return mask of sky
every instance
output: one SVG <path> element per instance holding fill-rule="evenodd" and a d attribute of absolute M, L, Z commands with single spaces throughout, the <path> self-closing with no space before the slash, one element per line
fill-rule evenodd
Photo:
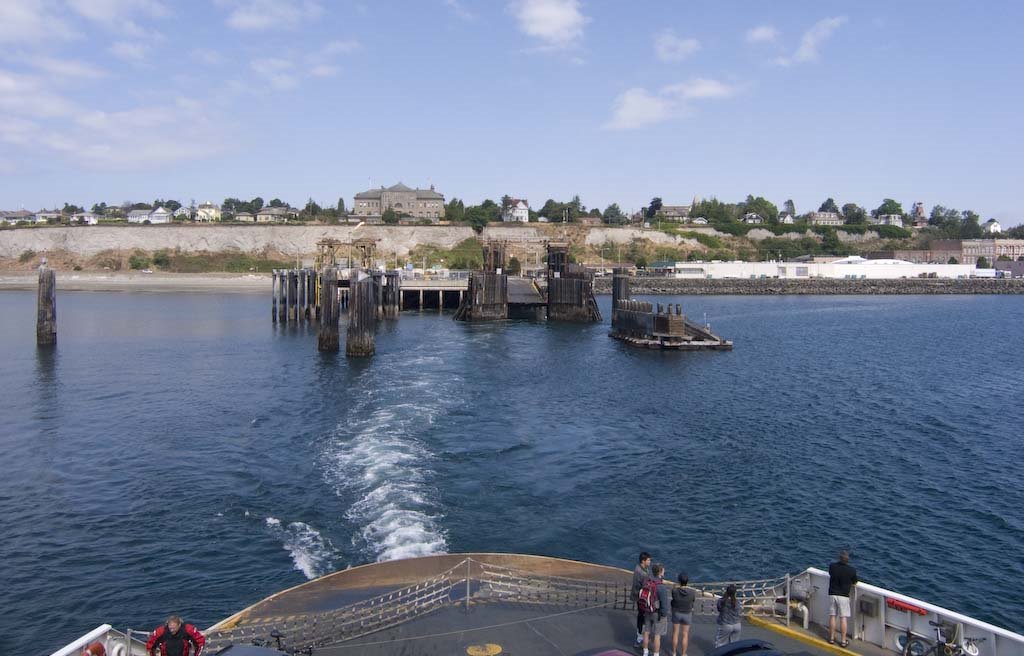
<path fill-rule="evenodd" d="M 1009 226 L 1024 222 L 1021 108 L 1024 104 L 1024 1 L 768 0 L 0 0 L 0 210 L 174 198 L 182 202 L 261 197 L 332 205 L 368 188 L 402 182 L 475 203 L 506 194 L 528 199 L 533 207 L 578 194 L 586 207 L 638 209 L 656 195 L 667 204 L 687 204 L 696 196 L 733 201 L 760 194 L 779 205 L 792 198 L 799 212 L 815 210 L 827 196 L 873 209 L 885 198 L 972 210 Z"/>

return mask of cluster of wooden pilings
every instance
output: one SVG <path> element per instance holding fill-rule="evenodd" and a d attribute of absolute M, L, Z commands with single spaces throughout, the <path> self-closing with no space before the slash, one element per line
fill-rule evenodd
<path fill-rule="evenodd" d="M 366 356 L 375 353 L 375 333 L 377 321 L 384 319 L 398 319 L 401 308 L 401 276 L 399 271 L 379 272 L 351 271 L 348 279 L 342 278 L 337 266 L 326 266 L 319 272 L 313 269 L 274 270 L 272 277 L 272 321 L 283 323 L 317 322 L 319 326 L 318 337 L 318 351 L 340 352 L 339 319 L 343 309 L 350 313 L 346 336 L 346 354 L 350 356 Z"/>
<path fill-rule="evenodd" d="M 612 323 L 611 336 L 637 346 L 690 350 L 732 350 L 732 343 L 711 333 L 708 326 L 701 327 L 687 319 L 680 304 L 669 304 L 665 305 L 631 299 L 628 274 L 625 269 L 616 268 L 613 275 Z"/>

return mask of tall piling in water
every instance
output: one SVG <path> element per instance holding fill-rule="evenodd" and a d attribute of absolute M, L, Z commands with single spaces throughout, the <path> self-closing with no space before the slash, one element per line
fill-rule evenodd
<path fill-rule="evenodd" d="M 399 270 L 394 270 L 386 273 L 384 278 L 383 299 L 382 301 L 384 318 L 391 319 L 398 319 L 401 308 L 401 275 Z"/>
<path fill-rule="evenodd" d="M 340 351 L 339 327 L 338 288 L 337 269 L 328 266 L 323 272 L 320 290 L 321 294 L 319 305 L 321 313 L 318 337 L 318 350 L 325 352 L 336 352 Z"/>
<path fill-rule="evenodd" d="M 287 293 L 288 315 L 288 321 L 293 322 L 297 322 L 297 272 L 294 270 L 289 270 L 287 274 Z"/>
<path fill-rule="evenodd" d="M 298 319 L 300 322 L 306 320 L 307 316 L 307 306 L 306 287 L 307 269 L 300 269 L 298 272 Z"/>
<path fill-rule="evenodd" d="M 346 338 L 346 356 L 361 357 L 373 355 L 375 351 L 375 339 L 374 334 L 376 323 L 376 314 L 380 304 L 375 305 L 375 281 L 373 277 L 358 272 L 350 281 L 349 320 Z"/>
<path fill-rule="evenodd" d="M 277 299 L 278 323 L 287 323 L 287 298 L 286 291 L 287 275 L 285 270 L 280 270 L 278 272 Z"/>
<path fill-rule="evenodd" d="M 372 295 L 371 299 L 373 304 L 375 319 L 379 320 L 384 317 L 383 300 L 384 273 L 376 270 L 370 273 L 372 281 Z"/>
<path fill-rule="evenodd" d="M 39 268 L 38 289 L 37 320 L 37 346 L 51 346 L 56 344 L 57 333 L 55 299 L 55 272 L 44 264 Z"/>
<path fill-rule="evenodd" d="M 272 272 L 272 287 L 271 292 L 272 300 L 272 321 L 276 323 L 278 320 L 278 313 L 277 304 L 278 302 L 277 291 L 279 276 L 278 272 L 275 268 Z"/>

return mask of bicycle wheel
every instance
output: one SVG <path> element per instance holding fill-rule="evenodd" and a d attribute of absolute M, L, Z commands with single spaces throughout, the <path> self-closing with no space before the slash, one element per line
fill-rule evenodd
<path fill-rule="evenodd" d="M 900 653 L 904 656 L 923 656 L 929 651 L 929 647 L 928 643 L 921 639 L 916 637 L 911 637 L 909 647 L 907 644 L 907 636 L 904 634 L 899 634 L 896 638 L 896 642 Z"/>

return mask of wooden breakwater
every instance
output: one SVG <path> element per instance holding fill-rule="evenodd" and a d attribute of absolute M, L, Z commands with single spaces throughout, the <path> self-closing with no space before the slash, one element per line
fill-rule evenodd
<path fill-rule="evenodd" d="M 712 333 L 709 325 L 701 326 L 687 319 L 680 304 L 664 306 L 660 304 L 630 299 L 630 278 L 624 269 L 615 269 L 613 280 L 613 304 L 610 336 L 632 345 L 650 348 L 685 350 L 732 350 L 732 343 Z"/>
<path fill-rule="evenodd" d="M 548 251 L 547 287 L 546 291 L 547 303 L 547 319 L 552 320 L 579 322 L 600 322 L 602 317 L 593 292 L 593 273 L 585 267 L 568 262 L 568 244 L 549 243 Z"/>
<path fill-rule="evenodd" d="M 645 295 L 894 295 L 1011 295 L 1024 294 L 1024 279 L 921 279 L 913 278 L 889 280 L 815 279 L 683 279 L 640 276 L 632 279 L 631 284 L 634 293 Z M 609 277 L 595 278 L 594 291 L 598 294 L 612 294 L 613 279 Z"/>

